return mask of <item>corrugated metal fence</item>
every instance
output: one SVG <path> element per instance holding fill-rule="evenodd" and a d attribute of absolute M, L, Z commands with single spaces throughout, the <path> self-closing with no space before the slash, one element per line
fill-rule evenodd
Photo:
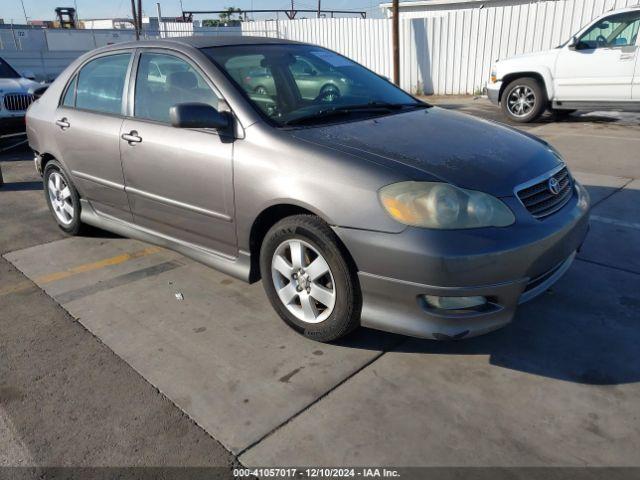
<path fill-rule="evenodd" d="M 471 94 L 480 92 L 488 78 L 491 66 L 496 60 L 522 53 L 538 51 L 559 45 L 591 20 L 609 10 L 639 4 L 640 0 L 487 0 L 482 8 L 469 3 L 460 4 L 466 8 L 443 10 L 442 6 L 424 11 L 427 18 L 401 20 L 401 87 L 414 93 L 457 94 Z M 328 18 L 272 21 L 243 22 L 241 27 L 204 28 L 186 24 L 162 24 L 159 30 L 144 32 L 144 37 L 151 38 L 190 35 L 250 35 L 269 36 L 315 43 L 337 51 L 365 65 L 383 76 L 392 77 L 391 36 L 391 21 L 387 19 Z M 133 30 L 55 30 L 27 29 L 23 31 L 2 28 L 0 32 L 0 54 L 5 56 L 14 49 L 12 57 L 27 69 L 34 70 L 39 77 L 46 78 L 57 73 L 68 56 L 55 53 L 66 50 L 72 55 L 101 45 L 134 39 Z M 53 53 L 53 62 L 47 62 Z"/>
<path fill-rule="evenodd" d="M 514 0 L 507 3 L 488 0 L 482 7 L 426 11 L 427 18 L 401 20 L 401 87 L 414 93 L 457 94 L 477 94 L 486 83 L 492 64 L 498 59 L 503 59 L 518 54 L 553 48 L 566 40 L 591 20 L 610 10 L 639 4 L 639 0 Z M 242 25 L 243 33 L 270 30 L 274 36 L 318 44 L 337 51 L 365 65 L 380 74 L 388 77 L 392 76 L 391 51 L 391 20 L 345 18 L 341 19 L 310 19 L 258 22 L 249 22 Z"/>

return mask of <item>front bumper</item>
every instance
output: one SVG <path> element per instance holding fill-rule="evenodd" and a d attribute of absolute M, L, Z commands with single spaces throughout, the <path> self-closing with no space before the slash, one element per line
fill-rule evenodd
<path fill-rule="evenodd" d="M 495 105 L 499 105 L 500 101 L 500 91 L 502 86 L 502 82 L 500 81 L 495 83 L 489 83 L 487 86 L 487 95 L 490 101 Z"/>
<path fill-rule="evenodd" d="M 340 228 L 334 229 L 351 253 L 359 269 L 359 279 L 363 297 L 361 324 L 368 327 L 418 337 L 437 339 L 455 339 L 480 335 L 504 326 L 512 320 L 518 304 L 531 299 L 545 291 L 565 273 L 583 242 L 588 229 L 589 198 L 585 189 L 576 183 L 574 197 L 561 211 L 541 221 L 535 219 L 514 199 L 510 206 L 520 220 L 513 227 L 455 231 L 444 231 L 410 228 L 399 234 L 392 234 Z M 489 300 L 482 309 L 452 312 L 431 309 L 422 299 L 424 295 L 453 297 L 482 296 Z"/>

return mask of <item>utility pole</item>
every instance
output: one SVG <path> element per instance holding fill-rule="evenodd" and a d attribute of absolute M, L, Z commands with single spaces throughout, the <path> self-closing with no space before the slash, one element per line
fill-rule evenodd
<path fill-rule="evenodd" d="M 136 11 L 135 0 L 131 0 L 131 7 L 132 11 L 133 23 L 135 31 L 136 36 L 136 40 L 139 40 L 139 36 L 138 21 Z"/>
<path fill-rule="evenodd" d="M 25 20 L 25 25 L 28 24 L 28 18 L 26 12 L 25 5 L 24 7 L 24 2 L 25 1 L 21 0 L 21 3 L 24 16 Z"/>
<path fill-rule="evenodd" d="M 317 17 L 318 18 L 320 18 L 321 14 L 321 0 L 318 0 Z"/>
<path fill-rule="evenodd" d="M 74 0 L 75 16 L 75 23 L 74 28 L 79 28 L 79 15 L 78 11 L 77 2 L 78 1 Z"/>
<path fill-rule="evenodd" d="M 140 34 L 141 36 L 143 32 L 142 11 L 142 0 L 138 0 L 137 3 L 138 24 L 139 35 Z"/>
<path fill-rule="evenodd" d="M 393 65 L 393 81 L 398 87 L 400 84 L 400 62 L 399 39 L 399 0 L 393 0 L 392 9 L 392 43 Z"/>
<path fill-rule="evenodd" d="M 161 7 L 160 2 L 156 3 L 157 10 L 158 26 L 158 34 L 160 38 L 164 38 L 163 31 L 163 23 L 162 18 Z"/>

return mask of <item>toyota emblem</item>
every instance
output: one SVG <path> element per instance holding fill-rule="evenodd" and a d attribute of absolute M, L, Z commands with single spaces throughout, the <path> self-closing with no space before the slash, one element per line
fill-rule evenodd
<path fill-rule="evenodd" d="M 558 195 L 560 192 L 560 185 L 559 181 L 555 178 L 551 177 L 548 182 L 548 190 L 554 195 Z"/>

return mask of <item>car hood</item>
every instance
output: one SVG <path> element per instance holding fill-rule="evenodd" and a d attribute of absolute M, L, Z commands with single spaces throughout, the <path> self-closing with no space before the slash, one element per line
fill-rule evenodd
<path fill-rule="evenodd" d="M 25 92 L 34 87 L 41 86 L 37 82 L 24 78 L 0 78 L 0 93 L 19 92 Z"/>
<path fill-rule="evenodd" d="M 524 59 L 530 59 L 538 57 L 545 57 L 554 56 L 558 54 L 560 50 L 556 48 L 546 50 L 533 52 L 523 53 L 515 55 L 503 61 L 515 60 Z"/>
<path fill-rule="evenodd" d="M 561 160 L 544 141 L 506 126 L 435 107 L 360 121 L 294 130 L 293 135 L 299 139 L 360 156 L 394 170 L 410 179 L 417 180 L 440 180 L 465 188 L 489 193 L 498 196 L 512 196 L 514 187 L 549 171 L 561 164 Z"/>
<path fill-rule="evenodd" d="M 522 69 L 527 69 L 521 71 L 535 71 L 539 72 L 541 68 L 545 67 L 550 69 L 554 66 L 558 56 L 562 50 L 558 48 L 548 50 L 521 54 L 496 62 L 498 78 L 502 78 L 506 75 Z"/>

